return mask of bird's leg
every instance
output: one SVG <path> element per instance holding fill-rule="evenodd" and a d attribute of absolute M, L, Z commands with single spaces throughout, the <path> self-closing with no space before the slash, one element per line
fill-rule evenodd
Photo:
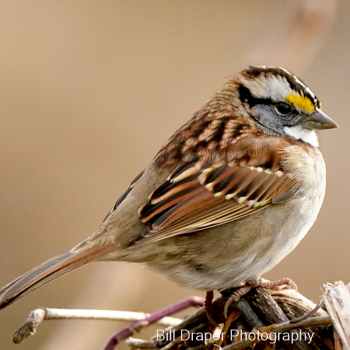
<path fill-rule="evenodd" d="M 129 326 L 119 331 L 112 335 L 103 349 L 106 350 L 114 350 L 116 346 L 120 341 L 125 339 L 131 336 L 142 328 L 150 325 L 167 316 L 169 316 L 175 313 L 183 310 L 191 306 L 204 306 L 204 301 L 202 297 L 193 296 L 182 300 L 174 304 L 157 311 L 153 313 L 147 317 L 143 320 L 136 321 Z"/>
<path fill-rule="evenodd" d="M 204 302 L 205 311 L 208 319 L 216 328 L 218 325 L 215 321 L 212 316 L 213 305 L 214 291 L 211 290 L 206 292 L 206 296 Z"/>
<path fill-rule="evenodd" d="M 234 290 L 230 297 L 227 301 L 224 308 L 224 315 L 226 319 L 229 306 L 232 302 L 237 303 L 241 297 L 245 295 L 253 288 L 261 288 L 273 290 L 287 289 L 288 288 L 295 289 L 297 292 L 297 285 L 289 278 L 284 278 L 280 280 L 275 281 L 271 281 L 264 279 L 260 277 L 260 278 L 248 280 L 245 283 L 245 284 Z"/>

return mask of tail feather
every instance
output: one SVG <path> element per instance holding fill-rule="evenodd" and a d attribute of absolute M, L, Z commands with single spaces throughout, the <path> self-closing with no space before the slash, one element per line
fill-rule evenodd
<path fill-rule="evenodd" d="M 115 249 L 115 247 L 108 245 L 103 246 L 97 246 L 84 250 L 77 251 L 73 250 L 67 251 L 47 261 L 14 280 L 0 290 L 0 309 L 4 308 L 26 294 L 46 283 L 80 266 L 97 259 Z"/>

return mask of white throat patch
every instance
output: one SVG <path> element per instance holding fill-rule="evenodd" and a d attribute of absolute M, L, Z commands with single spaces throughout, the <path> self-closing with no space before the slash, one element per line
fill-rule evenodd
<path fill-rule="evenodd" d="M 310 130 L 303 128 L 299 125 L 291 127 L 284 127 L 284 132 L 289 135 L 298 140 L 301 140 L 310 144 L 315 147 L 319 147 L 318 139 L 315 131 L 314 130 Z"/>

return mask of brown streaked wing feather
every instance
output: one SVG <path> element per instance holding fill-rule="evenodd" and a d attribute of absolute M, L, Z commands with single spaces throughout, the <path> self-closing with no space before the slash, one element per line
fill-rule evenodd
<path fill-rule="evenodd" d="M 223 224 L 243 217 L 271 205 L 272 198 L 291 188 L 292 184 L 288 177 L 279 170 L 273 172 L 269 169 L 258 168 L 247 165 L 239 166 L 234 161 L 230 163 L 218 163 L 204 166 L 200 162 L 182 165 L 174 171 L 164 183 L 152 193 L 149 200 L 139 211 L 139 215 L 142 221 L 148 225 L 135 241 L 140 244 L 156 241 L 176 235 L 188 233 Z"/>

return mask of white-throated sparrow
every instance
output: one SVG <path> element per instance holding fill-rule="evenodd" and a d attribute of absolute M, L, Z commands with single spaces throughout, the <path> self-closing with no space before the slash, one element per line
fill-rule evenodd
<path fill-rule="evenodd" d="M 167 278 L 187 287 L 208 290 L 229 288 L 257 278 L 270 269 L 294 249 L 315 221 L 325 195 L 326 173 L 323 158 L 319 150 L 315 130 L 338 127 L 336 123 L 320 110 L 320 103 L 312 91 L 301 81 L 286 69 L 271 67 L 251 67 L 240 73 L 238 77 L 229 81 L 183 126 L 164 145 L 150 164 L 132 183 L 119 199 L 96 232 L 72 249 L 46 262 L 13 281 L 0 291 L 0 308 L 4 307 L 39 286 L 81 265 L 94 260 L 111 260 L 137 262 L 143 263 L 159 272 Z"/>

